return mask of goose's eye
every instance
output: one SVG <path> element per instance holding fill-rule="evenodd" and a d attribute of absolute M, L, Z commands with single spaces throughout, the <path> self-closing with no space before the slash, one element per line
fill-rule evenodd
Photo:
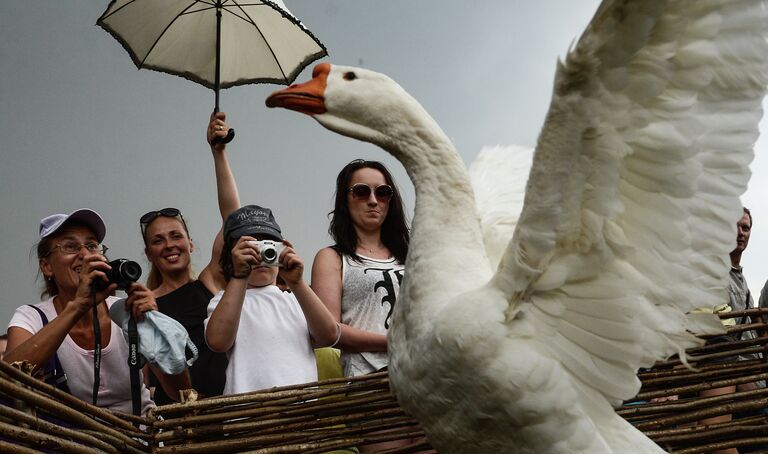
<path fill-rule="evenodd" d="M 344 72 L 343 79 L 346 80 L 351 81 L 356 79 L 357 77 L 355 73 L 350 71 L 345 73 Z"/>

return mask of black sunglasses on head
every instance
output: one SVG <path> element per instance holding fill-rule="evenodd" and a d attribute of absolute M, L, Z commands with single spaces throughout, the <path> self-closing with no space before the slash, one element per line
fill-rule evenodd
<path fill-rule="evenodd" d="M 172 217 L 178 217 L 184 225 L 186 230 L 186 224 L 183 217 L 179 209 L 169 207 L 158 210 L 150 211 L 144 214 L 140 219 L 140 223 L 142 234 L 144 234 L 147 226 L 154 220 L 159 216 Z"/>
<path fill-rule="evenodd" d="M 369 198 L 372 191 L 378 201 L 387 201 L 392 197 L 394 192 L 392 187 L 386 184 L 380 185 L 374 188 L 362 183 L 358 183 L 349 188 L 348 192 L 352 193 L 353 198 L 360 200 L 365 200 Z"/>

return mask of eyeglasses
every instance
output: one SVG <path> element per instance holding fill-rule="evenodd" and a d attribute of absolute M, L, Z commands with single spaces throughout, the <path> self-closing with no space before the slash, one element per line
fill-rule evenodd
<path fill-rule="evenodd" d="M 358 183 L 349 188 L 347 192 L 351 192 L 354 199 L 359 200 L 365 200 L 369 199 L 372 191 L 377 201 L 386 202 L 390 200 L 394 193 L 393 188 L 386 184 L 380 185 L 374 188 L 362 183 Z"/>
<path fill-rule="evenodd" d="M 108 247 L 95 242 L 79 243 L 75 241 L 66 241 L 58 244 L 51 249 L 46 256 L 51 255 L 56 248 L 60 249 L 63 254 L 69 255 L 78 254 L 83 247 L 90 253 L 99 253 L 103 255 L 108 251 Z"/>
<path fill-rule="evenodd" d="M 169 207 L 154 211 L 150 211 L 144 214 L 140 219 L 140 224 L 142 235 L 144 236 L 147 226 L 159 216 L 172 217 L 179 218 L 184 226 L 185 230 L 188 230 L 184 219 L 179 209 Z"/>

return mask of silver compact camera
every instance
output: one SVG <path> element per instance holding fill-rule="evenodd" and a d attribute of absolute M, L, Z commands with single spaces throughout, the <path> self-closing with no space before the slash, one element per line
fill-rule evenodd
<path fill-rule="evenodd" d="M 281 253 L 285 247 L 283 243 L 281 242 L 269 240 L 256 240 L 248 242 L 259 251 L 262 261 L 256 266 L 270 266 L 277 267 L 281 266 L 279 259 Z"/>

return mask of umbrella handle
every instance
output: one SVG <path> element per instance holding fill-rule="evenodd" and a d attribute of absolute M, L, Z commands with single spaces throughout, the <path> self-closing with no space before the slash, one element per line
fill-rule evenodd
<path fill-rule="evenodd" d="M 230 142 L 234 139 L 235 134 L 235 130 L 233 128 L 229 128 L 228 133 L 224 138 L 217 136 L 212 139 L 211 143 L 212 147 L 213 145 L 222 144 L 226 144 Z"/>

